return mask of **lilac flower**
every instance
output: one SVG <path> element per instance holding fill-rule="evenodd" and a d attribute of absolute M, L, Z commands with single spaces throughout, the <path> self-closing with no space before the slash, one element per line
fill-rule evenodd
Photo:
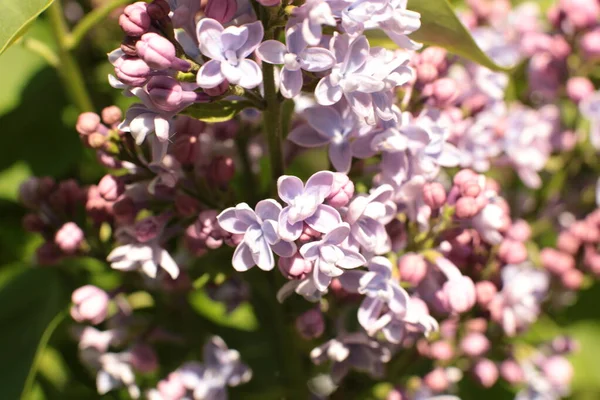
<path fill-rule="evenodd" d="M 347 239 L 350 232 L 350 226 L 346 223 L 341 223 L 326 234 L 321 240 L 308 243 L 302 246 L 300 250 L 301 255 L 306 259 L 315 262 L 313 269 L 313 282 L 317 289 L 322 292 L 326 290 L 333 278 L 341 276 L 344 272 L 344 270 L 356 268 L 365 264 L 366 260 L 361 254 L 353 250 L 350 250 L 341 246 L 343 242 Z"/>
<path fill-rule="evenodd" d="M 325 1 L 319 0 L 308 0 L 303 4 L 293 9 L 287 26 L 299 26 L 300 31 L 305 42 L 312 46 L 316 46 L 320 43 L 322 36 L 322 25 L 336 26 L 336 22 L 329 4 Z"/>
<path fill-rule="evenodd" d="M 589 136 L 591 144 L 593 145 L 595 149 L 600 150 L 600 91 L 596 91 L 581 102 L 579 106 L 581 114 L 589 120 L 591 125 L 590 130 L 590 136 Z"/>
<path fill-rule="evenodd" d="M 282 257 L 290 257 L 297 251 L 294 243 L 286 242 L 281 239 L 277 231 L 277 222 L 281 213 L 281 206 L 275 201 L 271 199 L 259 201 L 254 211 L 245 203 L 240 203 L 235 207 L 231 207 L 220 213 L 217 217 L 219 224 L 225 231 L 235 234 L 244 234 L 244 239 L 235 250 L 232 261 L 234 269 L 238 271 L 246 271 L 255 265 L 265 271 L 270 271 L 275 266 L 273 252 Z"/>
<path fill-rule="evenodd" d="M 139 398 L 141 394 L 139 388 L 135 382 L 135 375 L 130 362 L 128 354 L 124 353 L 108 353 L 100 355 L 99 360 L 100 368 L 97 374 L 96 381 L 97 391 L 101 396 L 117 388 L 125 386 L 130 396 L 134 399 Z"/>
<path fill-rule="evenodd" d="M 526 327 L 535 322 L 540 312 L 540 303 L 547 291 L 549 286 L 549 277 L 545 271 L 539 270 L 528 264 L 523 264 L 519 265 L 507 265 L 502 270 L 503 289 L 496 296 L 489 305 L 493 319 L 502 324 L 505 333 L 509 336 L 514 336 L 518 330 Z"/>
<path fill-rule="evenodd" d="M 283 64 L 280 74 L 279 88 L 282 95 L 287 98 L 295 98 L 301 91 L 303 83 L 302 70 L 313 72 L 321 72 L 329 69 L 335 64 L 335 59 L 332 53 L 327 49 L 315 47 L 313 48 L 307 48 L 307 44 L 304 40 L 299 26 L 294 26 L 286 30 L 286 45 L 276 40 L 269 40 L 264 42 L 257 48 L 256 53 L 262 60 L 271 64 Z"/>
<path fill-rule="evenodd" d="M 367 372 L 375 378 L 381 378 L 384 373 L 384 364 L 388 362 L 391 358 L 391 354 L 390 350 L 379 342 L 360 332 L 348 334 L 343 334 L 334 339 L 332 339 L 311 351 L 310 356 L 313 362 L 318 365 L 323 363 L 327 360 L 331 360 L 333 363 L 331 367 L 331 374 L 333 382 L 338 384 L 350 370 L 351 368 L 360 371 Z"/>
<path fill-rule="evenodd" d="M 348 108 L 343 109 L 341 113 L 334 107 L 311 107 L 304 110 L 304 115 L 309 125 L 301 125 L 290 132 L 287 139 L 303 147 L 318 147 L 329 144 L 329 158 L 335 169 L 338 171 L 346 173 L 350 170 L 352 158 L 352 150 L 350 141 L 357 133 L 359 127 L 356 115 Z"/>
<path fill-rule="evenodd" d="M 389 185 L 383 185 L 372 190 L 369 195 L 360 195 L 354 198 L 350 203 L 344 219 L 351 225 L 351 237 L 367 252 L 378 254 L 382 254 L 390 251 L 391 243 L 389 236 L 386 231 L 385 225 L 393 219 L 396 213 L 396 206 L 391 200 L 395 190 Z"/>
<path fill-rule="evenodd" d="M 329 171 L 322 171 L 314 174 L 309 178 L 305 187 L 299 178 L 292 176 L 283 176 L 279 178 L 277 184 L 279 197 L 287 204 L 279 216 L 279 235 L 283 239 L 290 242 L 299 238 L 303 229 L 303 222 L 316 231 L 325 233 L 340 223 L 341 219 L 340 215 L 333 207 L 323 204 L 326 197 L 330 194 L 334 178 L 334 174 Z"/>
<path fill-rule="evenodd" d="M 211 59 L 201 67 L 197 75 L 197 82 L 200 87 L 207 89 L 216 87 L 226 79 L 233 84 L 237 84 L 247 89 L 255 88 L 263 81 L 260 67 L 252 60 L 246 59 L 259 45 L 263 37 L 263 30 L 262 23 L 258 21 L 238 27 L 232 26 L 225 28 L 217 21 L 206 17 L 198 23 L 197 30 L 200 52 Z"/>
<path fill-rule="evenodd" d="M 386 306 L 393 314 L 406 314 L 407 307 L 409 300 L 409 295 L 392 277 L 392 266 L 390 261 L 386 257 L 376 256 L 371 259 L 367 266 L 370 271 L 346 271 L 339 279 L 344 289 L 348 291 L 365 295 L 358 312 L 358 321 L 371 337 L 378 331 L 384 327 L 380 325 L 381 320 L 380 315 Z M 384 319 L 385 323 L 389 322 Z"/>

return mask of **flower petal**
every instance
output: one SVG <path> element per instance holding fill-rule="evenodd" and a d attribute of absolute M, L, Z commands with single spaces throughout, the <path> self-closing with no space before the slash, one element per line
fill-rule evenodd
<path fill-rule="evenodd" d="M 255 242 L 255 252 L 251 255 L 259 268 L 264 271 L 271 271 L 274 267 L 274 258 L 273 253 L 265 237 L 261 235 Z"/>
<path fill-rule="evenodd" d="M 283 240 L 291 242 L 297 240 L 300 236 L 302 232 L 303 228 L 303 223 L 304 222 L 300 221 L 294 224 L 290 224 L 288 215 L 290 207 L 285 207 L 280 214 L 279 219 L 279 227 L 278 231 L 279 235 Z"/>
<path fill-rule="evenodd" d="M 346 128 L 339 113 L 332 107 L 309 107 L 304 112 L 307 122 L 322 135 L 331 139 L 342 135 L 342 129 Z"/>
<path fill-rule="evenodd" d="M 304 50 L 300 56 L 301 68 L 307 71 L 315 72 L 319 72 L 327 70 L 333 67 L 335 63 L 335 58 L 333 54 L 329 50 L 322 48 L 315 47 Z"/>
<path fill-rule="evenodd" d="M 278 194 L 283 201 L 288 204 L 292 204 L 297 197 L 301 195 L 304 191 L 304 185 L 302 181 L 296 176 L 284 175 L 279 178 L 277 182 Z"/>
<path fill-rule="evenodd" d="M 321 204 L 317 208 L 314 214 L 304 220 L 311 228 L 319 232 L 326 233 L 331 230 L 332 226 L 338 226 L 341 222 L 341 217 L 339 213 L 336 209 L 332 207 L 327 205 Z"/>
<path fill-rule="evenodd" d="M 223 75 L 230 83 L 234 84 L 238 84 L 242 78 L 243 73 L 241 70 L 241 63 L 234 66 L 228 62 L 224 61 L 220 63 L 221 67 L 221 71 Z"/>
<path fill-rule="evenodd" d="M 328 150 L 329 158 L 334 168 L 339 172 L 348 173 L 350 170 L 352 162 L 352 148 L 350 142 L 345 141 L 340 143 L 331 143 Z"/>
<path fill-rule="evenodd" d="M 283 97 L 290 99 L 295 97 L 301 92 L 303 83 L 303 79 L 301 70 L 292 71 L 284 67 L 281 71 L 280 78 L 280 91 Z"/>
<path fill-rule="evenodd" d="M 332 280 L 332 278 L 320 271 L 319 264 L 320 262 L 318 258 L 313 269 L 313 282 L 318 290 L 322 292 L 326 291 Z"/>
<path fill-rule="evenodd" d="M 244 26 L 248 29 L 248 36 L 246 42 L 239 48 L 237 53 L 240 58 L 246 58 L 258 47 L 262 40 L 264 35 L 264 31 L 263 26 L 261 21 L 257 21 Z"/>
<path fill-rule="evenodd" d="M 319 249 L 321 242 L 317 241 L 318 242 L 310 242 L 303 245 L 300 249 L 300 253 L 304 259 L 309 260 L 314 260 L 318 258 L 319 256 Z"/>
<path fill-rule="evenodd" d="M 291 131 L 287 138 L 287 139 L 296 144 L 302 147 L 306 147 L 310 148 L 315 147 L 319 147 L 327 144 L 330 140 L 330 138 L 325 137 L 309 125 L 305 124 L 297 127 Z"/>
<path fill-rule="evenodd" d="M 297 250 L 297 246 L 292 242 L 288 242 L 281 240 L 280 241 L 273 245 L 271 245 L 272 250 L 276 254 L 281 257 L 289 257 L 293 256 L 296 252 Z"/>
<path fill-rule="evenodd" d="M 338 261 L 336 265 L 341 268 L 346 269 L 351 269 L 356 268 L 362 266 L 366 264 L 366 259 L 359 253 L 355 251 L 341 248 L 344 253 L 344 257 L 342 260 Z"/>
<path fill-rule="evenodd" d="M 179 275 L 180 271 L 178 266 L 174 259 L 170 255 L 166 250 L 162 249 L 160 252 L 159 261 L 160 266 L 169 274 L 172 279 L 176 279 Z"/>
<path fill-rule="evenodd" d="M 225 80 L 225 77 L 221 71 L 221 62 L 217 60 L 210 60 L 201 67 L 197 74 L 196 81 L 199 86 L 206 89 L 214 88 L 220 84 Z"/>
<path fill-rule="evenodd" d="M 353 293 L 358 293 L 361 285 L 361 279 L 366 273 L 365 271 L 349 270 L 350 271 L 345 271 L 343 275 L 338 278 L 344 290 Z"/>
<path fill-rule="evenodd" d="M 334 174 L 329 171 L 321 171 L 314 174 L 307 180 L 306 185 L 304 191 L 305 193 L 315 197 L 315 203 L 322 203 L 325 199 L 331 192 L 332 187 L 334 179 Z"/>
<path fill-rule="evenodd" d="M 245 242 L 241 242 L 237 247 L 233 254 L 232 263 L 233 267 L 236 271 L 243 272 L 247 271 L 255 265 L 253 257 L 249 247 Z"/>
<path fill-rule="evenodd" d="M 246 89 L 251 89 L 256 87 L 260 85 L 262 81 L 262 72 L 260 68 L 255 61 L 251 60 L 242 60 L 238 66 L 241 76 L 239 80 L 239 85 Z"/>
<path fill-rule="evenodd" d="M 350 227 L 346 222 L 339 224 L 332 229 L 327 233 L 323 239 L 323 242 L 337 245 L 343 242 L 348 236 L 350 232 Z"/>
<path fill-rule="evenodd" d="M 255 209 L 256 214 L 262 221 L 271 220 L 277 221 L 282 209 L 281 205 L 272 199 L 265 199 L 267 200 L 262 200 L 257 203 Z"/>
<path fill-rule="evenodd" d="M 371 335 L 375 333 L 371 330 L 373 325 L 377 320 L 385 304 L 380 298 L 365 297 L 361 303 L 357 313 L 358 321 L 365 330 Z"/>
<path fill-rule="evenodd" d="M 331 76 L 328 76 L 321 79 L 317 85 L 315 89 L 315 97 L 318 104 L 326 106 L 335 104 L 335 103 L 339 102 L 343 94 L 341 88 L 337 85 L 333 85 L 331 81 Z"/>
<path fill-rule="evenodd" d="M 197 26 L 197 35 L 200 51 L 206 56 L 212 59 L 218 60 L 222 60 L 222 48 L 221 35 L 224 29 L 222 25 L 216 20 L 208 18 L 205 18 L 200 20 Z"/>
<path fill-rule="evenodd" d="M 230 50 L 236 51 L 247 41 L 249 33 L 247 26 L 229 26 L 222 32 L 221 39 L 223 52 Z"/>
<path fill-rule="evenodd" d="M 223 211 L 217 216 L 217 220 L 221 228 L 228 232 L 235 234 L 244 234 L 248 228 L 249 224 L 247 220 L 243 220 L 239 218 L 236 212 L 236 208 L 230 207 Z"/>
<path fill-rule="evenodd" d="M 257 48 L 256 53 L 261 60 L 268 63 L 273 64 L 284 64 L 284 55 L 288 52 L 284 44 L 278 41 L 274 40 L 268 40 L 264 42 Z"/>

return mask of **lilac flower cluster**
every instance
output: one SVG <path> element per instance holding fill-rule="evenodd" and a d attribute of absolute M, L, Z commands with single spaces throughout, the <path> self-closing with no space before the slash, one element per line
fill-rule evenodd
<path fill-rule="evenodd" d="M 131 397 L 167 400 L 227 398 L 227 388 L 245 384 L 262 363 L 256 349 L 231 350 L 213 331 L 218 305 L 204 305 L 200 329 L 193 324 L 191 299 L 224 303 L 225 316 L 252 308 L 264 337 L 272 326 L 276 337 L 269 337 L 279 363 L 276 373 L 284 398 L 291 393 L 324 398 L 343 386 L 346 375 L 353 369 L 390 384 L 389 399 L 449 399 L 461 380 L 470 378 L 486 389 L 501 379 L 522 389 L 517 399 L 559 398 L 568 394 L 573 369 L 563 356 L 576 348 L 569 338 L 559 338 L 530 352 L 518 352 L 507 339 L 519 336 L 537 322 L 546 304 L 566 308 L 566 297 L 582 287 L 588 273 L 600 275 L 600 217 L 598 203 L 578 209 L 579 199 L 559 205 L 556 186 L 568 180 L 569 170 L 581 167 L 600 147 L 600 91 L 567 60 L 576 48 L 583 68 L 600 54 L 597 44 L 599 6 L 582 11 L 572 1 L 559 1 L 549 13 L 552 30 L 546 32 L 534 3 L 511 8 L 508 1 L 471 0 L 461 17 L 479 45 L 498 63 L 521 64 L 529 85 L 519 89 L 507 75 L 450 55 L 441 47 L 424 48 L 407 36 L 420 28 L 420 16 L 400 0 L 308 0 L 301 2 L 226 0 L 156 0 L 127 5 L 118 21 L 126 36 L 120 48 L 108 54 L 114 71 L 109 84 L 138 99 L 123 115 L 117 107 L 80 115 L 76 127 L 84 145 L 95 150 L 100 163 L 112 171 L 89 187 L 37 177 L 21 185 L 21 201 L 30 211 L 23 220 L 27 230 L 44 236 L 36 260 L 43 265 L 56 264 L 68 257 L 85 256 L 106 261 L 124 284 L 105 290 L 90 284 L 74 290 L 71 317 L 81 325 L 76 330 L 82 362 L 95 374 L 100 395 L 124 386 Z M 189 353 L 162 369 L 156 344 L 193 345 L 201 337 L 207 339 L 201 364 Z M 556 247 L 538 248 L 540 232 L 548 225 L 560 227 Z M 326 158 L 333 172 L 326 168 L 298 167 L 307 153 L 310 159 Z M 395 50 L 370 45 L 371 31 L 381 31 Z M 570 122 L 554 103 L 567 102 L 577 116 Z M 329 364 L 325 385 L 313 384 L 325 368 L 306 370 L 313 365 Z M 579 189 L 599 193 L 596 176 Z M 180 321 L 182 333 L 160 319 Z M 137 311 L 155 306 L 156 317 Z M 238 323 L 230 318 L 223 337 Z M 151 386 L 137 387 L 155 378 Z"/>

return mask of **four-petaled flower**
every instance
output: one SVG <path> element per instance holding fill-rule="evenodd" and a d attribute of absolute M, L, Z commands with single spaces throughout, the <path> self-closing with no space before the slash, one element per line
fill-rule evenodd
<path fill-rule="evenodd" d="M 233 256 L 233 267 L 238 271 L 246 271 L 255 265 L 266 272 L 274 268 L 274 259 L 273 252 L 282 257 L 291 257 L 297 249 L 295 244 L 281 240 L 278 232 L 277 225 L 281 210 L 281 206 L 271 198 L 257 203 L 254 211 L 245 203 L 241 203 L 234 207 L 227 208 L 217 216 L 218 223 L 225 231 L 235 234 L 244 234 L 243 240 L 237 247 Z"/>
<path fill-rule="evenodd" d="M 197 35 L 201 53 L 211 59 L 200 68 L 197 75 L 197 82 L 200 87 L 207 89 L 215 88 L 227 79 L 230 83 L 235 84 L 247 89 L 256 88 L 262 81 L 262 75 L 260 67 L 252 60 L 246 59 L 260 44 L 264 34 L 262 23 L 258 21 L 238 27 L 232 26 L 225 28 L 217 21 L 206 17 L 197 24 Z"/>

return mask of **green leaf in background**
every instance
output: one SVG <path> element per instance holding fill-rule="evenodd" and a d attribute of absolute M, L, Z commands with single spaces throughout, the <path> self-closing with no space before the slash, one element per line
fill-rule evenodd
<path fill-rule="evenodd" d="M 33 383 L 40 354 L 45 347 L 52 333 L 64 315 L 63 311 L 68 303 L 68 299 L 63 290 L 58 270 L 50 269 L 28 269 L 9 282 L 0 290 L 0 324 L 1 328 L 0 333 L 0 398 L 8 400 L 16 399 L 28 395 Z"/>
<path fill-rule="evenodd" d="M 493 62 L 478 46 L 471 35 L 457 17 L 452 7 L 447 0 L 408 0 L 407 9 L 421 13 L 421 28 L 410 35 L 411 39 L 429 45 L 433 45 L 442 47 L 453 53 L 469 59 L 495 71 L 508 71 L 509 69 L 500 66 Z"/>
<path fill-rule="evenodd" d="M 194 310 L 204 317 L 221 326 L 233 328 L 245 331 L 255 331 L 258 327 L 258 323 L 251 307 L 250 303 L 243 303 L 230 313 L 227 312 L 225 304 L 221 302 L 215 301 L 208 297 L 205 292 L 200 289 L 190 294 L 189 299 L 191 305 Z"/>
<path fill-rule="evenodd" d="M 52 0 L 0 0 L 0 10 L 3 10 L 0 14 L 0 55 L 25 32 L 30 24 L 54 1 Z"/>
<path fill-rule="evenodd" d="M 230 120 L 243 110 L 247 108 L 253 107 L 252 103 L 245 101 L 232 101 L 217 101 L 209 103 L 203 103 L 192 105 L 181 113 L 209 123 L 213 123 L 224 122 Z"/>

